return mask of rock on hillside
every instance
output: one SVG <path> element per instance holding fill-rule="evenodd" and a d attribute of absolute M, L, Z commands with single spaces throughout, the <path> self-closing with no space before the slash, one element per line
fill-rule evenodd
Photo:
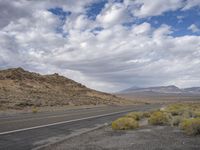
<path fill-rule="evenodd" d="M 90 89 L 83 85 L 58 74 L 46 75 L 41 75 L 37 73 L 28 72 L 21 68 L 13 68 L 15 69 L 0 70 L 0 109 L 22 109 L 26 107 L 30 107 L 34 106 L 38 107 L 51 106 L 76 105 L 83 105 L 112 104 L 121 104 L 126 103 L 126 101 L 113 95 L 97 91 Z"/>

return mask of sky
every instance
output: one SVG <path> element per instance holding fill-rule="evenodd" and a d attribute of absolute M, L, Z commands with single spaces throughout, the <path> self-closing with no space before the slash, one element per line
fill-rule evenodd
<path fill-rule="evenodd" d="M 200 0 L 96 0 L 0 0 L 0 69 L 19 67 L 32 71 L 44 74 L 58 73 L 74 80 L 94 89 L 107 92 L 113 92 L 122 90 L 131 87 L 141 87 L 165 85 L 175 85 L 182 87 L 200 86 Z"/>

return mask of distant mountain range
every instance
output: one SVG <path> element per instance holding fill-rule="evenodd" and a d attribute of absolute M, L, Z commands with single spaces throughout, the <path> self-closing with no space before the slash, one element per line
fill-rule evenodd
<path fill-rule="evenodd" d="M 115 96 L 111 94 L 105 93 L 90 89 L 83 85 L 65 77 L 58 74 L 57 73 L 49 75 L 40 75 L 40 74 L 27 71 L 21 68 L 11 68 L 13 69 L 0 70 L 0 110 L 7 109 L 22 109 L 26 107 L 31 107 L 35 106 L 38 107 L 51 106 L 76 105 L 94 105 L 103 104 L 107 105 L 112 104 L 123 104 L 127 102 L 126 100 Z"/>
<path fill-rule="evenodd" d="M 200 87 L 192 87 L 183 89 L 185 91 L 192 93 L 200 93 Z"/>
<path fill-rule="evenodd" d="M 143 93 L 161 93 L 165 94 L 169 93 L 174 94 L 200 94 L 200 87 L 196 87 L 184 88 L 180 88 L 174 85 L 171 85 L 167 86 L 163 86 L 149 87 L 141 88 L 137 87 L 133 87 L 123 90 L 117 93 L 120 94 L 126 94 Z"/>

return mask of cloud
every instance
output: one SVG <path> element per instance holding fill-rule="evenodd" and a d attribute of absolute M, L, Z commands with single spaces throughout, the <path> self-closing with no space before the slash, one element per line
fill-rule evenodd
<path fill-rule="evenodd" d="M 199 7 L 200 5 L 200 1 L 198 0 L 186 0 L 185 5 L 182 9 L 185 10 L 191 9 L 193 7 Z"/>
<path fill-rule="evenodd" d="M 25 17 L 29 17 L 31 14 L 31 8 L 30 10 L 26 9 L 23 8 L 26 7 L 27 3 L 26 0 L 23 4 L 21 1 L 14 1 L 9 3 L 3 0 L 0 0 L 0 19 L 1 17 L 0 25 L 0 29 L 8 25 L 12 19 L 12 21 L 14 21 L 18 20 L 20 18 Z"/>
<path fill-rule="evenodd" d="M 195 24 L 191 24 L 188 28 L 188 30 L 190 30 L 194 33 L 199 32 L 200 30 Z"/>
<path fill-rule="evenodd" d="M 141 24 L 136 26 L 133 28 L 133 32 L 137 34 L 148 34 L 151 30 L 151 25 L 149 23 L 145 22 Z"/>
<path fill-rule="evenodd" d="M 139 18 L 144 18 L 149 17 L 162 15 L 166 12 L 179 10 L 184 11 L 188 10 L 194 7 L 200 7 L 200 1 L 198 0 L 154 0 L 153 2 L 148 0 L 131 0 L 133 1 L 128 0 L 124 0 L 124 4 L 129 8 L 133 15 Z"/>
<path fill-rule="evenodd" d="M 103 27 L 110 27 L 117 24 L 125 22 L 129 17 L 128 14 L 127 10 L 124 4 L 123 6 L 123 3 L 107 3 L 105 6 L 105 7 L 97 17 L 97 21 L 101 24 L 102 24 Z"/>
<path fill-rule="evenodd" d="M 177 10 L 183 6 L 183 0 L 154 0 L 153 2 L 148 0 L 135 0 L 131 2 L 129 0 L 125 0 L 125 4 L 128 5 L 130 5 L 132 10 L 133 15 L 138 16 L 136 17 L 142 18 L 154 16 L 160 15 L 164 13 L 164 12 Z"/>
<path fill-rule="evenodd" d="M 153 34 L 155 38 L 160 39 L 164 37 L 166 37 L 172 33 L 171 27 L 167 25 L 163 24 L 162 26 L 161 24 L 161 27 L 155 30 L 154 34 Z"/>
<path fill-rule="evenodd" d="M 200 85 L 200 81 L 198 78 L 200 61 L 200 37 L 196 35 L 173 36 L 174 30 L 172 26 L 165 24 L 154 26 L 147 21 L 135 22 L 135 17 L 147 17 L 156 15 L 160 15 L 167 11 L 183 8 L 182 1 L 156 1 L 153 3 L 144 0 L 140 1 L 125 1 L 122 3 L 110 1 L 105 5 L 95 19 L 88 18 L 86 12 L 89 6 L 96 1 L 89 0 L 83 1 L 67 1 L 62 0 L 54 1 L 28 1 L 21 0 L 9 2 L 0 1 L 1 11 L 6 10 L 4 15 L 0 14 L 0 19 L 6 22 L 0 24 L 0 67 L 4 68 L 21 66 L 32 71 L 36 71 L 44 74 L 57 72 L 95 89 L 105 91 L 116 91 L 131 86 L 146 86 L 175 84 L 181 86 Z M 57 15 L 48 10 L 52 8 L 58 7 L 67 12 L 71 12 L 64 21 Z M 132 22 L 129 26 L 124 24 Z M 135 15 L 131 17 L 131 12 Z M 58 27 L 63 29 L 58 31 Z"/>

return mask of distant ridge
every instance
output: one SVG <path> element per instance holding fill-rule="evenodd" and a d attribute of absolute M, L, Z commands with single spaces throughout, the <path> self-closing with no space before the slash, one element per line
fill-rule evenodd
<path fill-rule="evenodd" d="M 200 87 L 191 87 L 190 88 L 186 88 L 182 89 L 186 92 L 195 93 L 200 93 Z"/>
<path fill-rule="evenodd" d="M 38 107 L 51 106 L 76 105 L 93 105 L 104 104 L 108 105 L 113 104 L 125 104 L 127 101 L 114 95 L 109 94 L 97 91 L 90 89 L 83 85 L 65 77 L 58 74 L 57 73 L 49 75 L 40 75 L 40 74 L 27 71 L 22 68 L 11 68 L 13 69 L 1 70 L 0 71 L 0 109 L 22 109 L 26 107 L 30 107 L 34 106 Z"/>
<path fill-rule="evenodd" d="M 163 102 L 193 102 L 200 101 L 200 88 L 198 87 L 194 87 L 182 89 L 174 85 L 171 85 L 167 86 L 159 86 L 153 87 L 137 88 L 135 87 L 126 89 L 117 93 L 114 93 L 118 96 L 129 99 L 139 101 L 150 102 L 154 102 L 158 103 Z"/>
<path fill-rule="evenodd" d="M 133 93 L 131 94 L 145 92 L 152 93 L 150 92 L 155 93 L 178 93 L 176 94 L 181 93 L 188 93 L 192 94 L 193 93 L 197 94 L 199 93 L 200 95 L 200 87 L 196 87 L 186 88 L 182 89 L 174 85 L 171 85 L 167 86 L 161 86 L 151 87 L 141 88 L 133 87 L 123 90 L 117 93 L 119 94 L 123 94 L 128 93 L 126 94 L 130 93 L 128 94 Z"/>

